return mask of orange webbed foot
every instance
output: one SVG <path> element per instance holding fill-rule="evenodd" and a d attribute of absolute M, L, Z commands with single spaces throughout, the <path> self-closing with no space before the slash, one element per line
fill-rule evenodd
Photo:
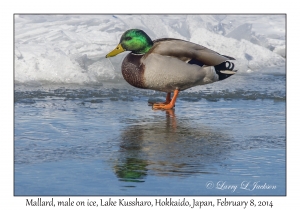
<path fill-rule="evenodd" d="M 149 105 L 153 106 L 154 104 L 157 105 L 165 105 L 170 103 L 171 101 L 171 93 L 167 93 L 166 100 L 165 102 L 148 102 Z"/>
<path fill-rule="evenodd" d="M 174 95 L 172 99 L 171 98 L 171 93 L 168 93 L 166 98 L 166 102 L 162 103 L 153 103 L 152 108 L 155 109 L 159 109 L 166 110 L 173 109 L 174 106 L 175 108 L 175 104 L 179 91 L 180 90 L 175 90 L 174 93 Z"/>

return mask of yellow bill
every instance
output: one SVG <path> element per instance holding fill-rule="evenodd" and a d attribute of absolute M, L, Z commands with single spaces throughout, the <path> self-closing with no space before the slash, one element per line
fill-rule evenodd
<path fill-rule="evenodd" d="M 120 45 L 122 44 L 118 44 L 118 46 L 112 51 L 106 55 L 106 58 L 115 56 L 120 53 L 124 52 L 126 50 Z"/>

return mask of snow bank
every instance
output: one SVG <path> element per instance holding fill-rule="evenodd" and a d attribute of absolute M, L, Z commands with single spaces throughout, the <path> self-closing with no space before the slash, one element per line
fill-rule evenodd
<path fill-rule="evenodd" d="M 95 83 L 106 80 L 121 78 L 120 65 L 125 54 L 107 60 L 104 56 L 116 46 L 122 33 L 130 28 L 139 28 L 145 31 L 153 39 L 168 37 L 178 38 L 188 40 L 205 46 L 222 54 L 228 55 L 237 58 L 236 64 L 238 71 L 260 71 L 272 67 L 281 67 L 285 65 L 285 15 L 280 15 L 15 15 L 15 81 L 21 83 L 35 82 L 68 83 Z"/>

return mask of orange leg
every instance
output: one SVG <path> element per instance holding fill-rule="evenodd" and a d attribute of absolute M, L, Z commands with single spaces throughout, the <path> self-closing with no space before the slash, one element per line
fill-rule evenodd
<path fill-rule="evenodd" d="M 170 103 L 171 101 L 171 94 L 172 93 L 168 92 L 166 97 L 166 101 L 161 104 L 164 104 L 165 104 L 165 105 Z M 153 103 L 155 104 L 159 104 L 161 103 Z"/>
<path fill-rule="evenodd" d="M 172 100 L 171 98 L 171 94 L 169 93 L 167 94 L 166 101 L 165 103 L 154 103 L 152 106 L 153 109 L 161 109 L 165 110 L 172 109 L 175 105 L 176 100 L 179 93 L 179 90 L 175 90 L 174 93 Z"/>
<path fill-rule="evenodd" d="M 168 92 L 166 98 L 166 102 L 165 100 L 164 104 L 169 104 L 171 101 L 171 94 L 172 93 Z"/>

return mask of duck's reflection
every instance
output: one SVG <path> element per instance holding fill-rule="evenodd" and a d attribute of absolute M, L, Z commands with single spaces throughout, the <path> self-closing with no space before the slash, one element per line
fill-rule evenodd
<path fill-rule="evenodd" d="M 164 176 L 189 176 L 196 173 L 216 173 L 216 169 L 214 169 L 214 164 L 226 157 L 230 149 L 230 137 L 222 131 L 210 128 L 201 124 L 196 123 L 185 118 L 177 118 L 173 110 L 167 110 L 165 117 L 160 115 L 150 119 L 137 120 L 126 127 L 120 136 L 120 143 L 117 157 L 114 161 L 114 171 L 118 178 L 123 181 L 129 181 L 142 182 L 148 174 Z"/>
<path fill-rule="evenodd" d="M 121 181 L 140 182 L 144 182 L 144 178 L 147 174 L 147 168 L 148 164 L 147 161 L 141 159 L 133 158 L 127 158 L 122 162 L 118 163 L 114 168 L 117 176 Z"/>

